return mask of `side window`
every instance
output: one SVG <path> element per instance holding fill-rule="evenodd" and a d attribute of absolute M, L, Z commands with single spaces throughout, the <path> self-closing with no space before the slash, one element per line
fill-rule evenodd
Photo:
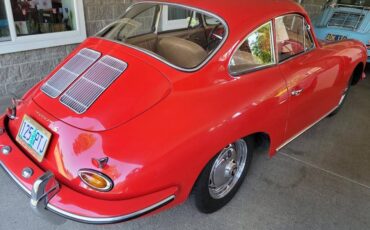
<path fill-rule="evenodd" d="M 306 23 L 305 24 L 305 51 L 307 51 L 312 49 L 315 47 L 315 43 L 314 45 L 312 34 L 310 30 L 310 26 Z"/>
<path fill-rule="evenodd" d="M 268 22 L 257 29 L 247 36 L 246 40 L 240 46 L 231 59 L 229 69 L 230 67 L 231 74 L 235 75 L 243 73 L 253 69 L 259 68 L 270 65 L 275 63 L 275 59 L 273 46 L 273 42 L 272 23 Z"/>
<path fill-rule="evenodd" d="M 286 16 L 278 17 L 275 22 L 276 32 L 276 44 L 278 55 L 279 61 L 282 61 L 305 51 L 305 46 L 304 42 L 305 40 L 304 21 L 304 17 L 297 15 L 288 15 Z"/>

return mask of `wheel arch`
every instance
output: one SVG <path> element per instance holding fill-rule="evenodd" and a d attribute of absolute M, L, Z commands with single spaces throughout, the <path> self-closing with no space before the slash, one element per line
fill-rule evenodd
<path fill-rule="evenodd" d="M 270 135 L 266 132 L 254 132 L 256 133 L 252 133 L 242 138 L 244 139 L 253 138 L 254 148 L 256 150 L 263 153 L 270 153 L 271 143 L 271 139 Z"/>
<path fill-rule="evenodd" d="M 271 153 L 271 139 L 270 135 L 266 132 L 254 132 L 241 137 L 239 138 L 245 140 L 248 138 L 252 138 L 253 140 L 254 145 L 253 148 L 259 152 L 262 153 Z M 218 155 L 221 150 L 220 148 L 220 151 L 214 153 L 214 154 L 208 161 L 203 164 L 203 167 L 198 174 L 199 174 L 197 178 L 194 182 L 192 188 L 193 191 L 194 186 L 196 183 L 200 174 L 209 161 L 210 161 Z M 227 145 L 226 143 L 225 146 Z"/>
<path fill-rule="evenodd" d="M 351 85 L 356 85 L 360 80 L 362 76 L 364 69 L 365 65 L 361 62 L 357 64 L 352 73 L 351 79 L 350 82 L 351 80 Z"/>

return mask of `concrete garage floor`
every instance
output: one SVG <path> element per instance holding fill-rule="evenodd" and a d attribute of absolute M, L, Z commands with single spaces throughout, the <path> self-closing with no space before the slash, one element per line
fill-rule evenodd
<path fill-rule="evenodd" d="M 279 152 L 274 158 L 270 159 L 265 155 L 255 155 L 251 170 L 239 192 L 229 205 L 218 212 L 211 215 L 205 215 L 198 212 L 189 200 L 180 206 L 153 216 L 116 225 L 96 226 L 81 224 L 69 221 L 63 225 L 54 226 L 34 215 L 29 207 L 29 201 L 23 193 L 4 173 L 0 171 L 0 205 L 0 229 L 25 229 L 29 230 L 44 229 L 70 230 L 95 229 L 205 229 L 295 229 L 368 229 L 370 225 L 370 118 L 370 78 L 369 78 L 353 88 L 342 111 L 334 117 L 325 119 L 302 135 Z M 366 71 L 370 77 L 370 68 Z"/>

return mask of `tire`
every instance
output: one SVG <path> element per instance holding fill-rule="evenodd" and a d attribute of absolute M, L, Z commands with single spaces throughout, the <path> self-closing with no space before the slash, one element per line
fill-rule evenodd
<path fill-rule="evenodd" d="M 210 160 L 201 173 L 197 180 L 193 189 L 193 195 L 196 207 L 200 211 L 204 213 L 212 213 L 218 210 L 227 204 L 234 196 L 240 187 L 246 176 L 248 170 L 252 161 L 254 141 L 252 137 L 245 139 L 240 139 L 228 145 L 222 150 L 211 160 Z"/>
<path fill-rule="evenodd" d="M 343 105 L 346 100 L 348 96 L 349 91 L 351 87 L 352 83 L 353 76 L 352 76 L 349 81 L 346 88 L 343 91 L 342 97 L 341 98 L 337 107 L 333 112 L 329 114 L 329 117 L 331 117 L 335 115 L 342 109 Z"/>

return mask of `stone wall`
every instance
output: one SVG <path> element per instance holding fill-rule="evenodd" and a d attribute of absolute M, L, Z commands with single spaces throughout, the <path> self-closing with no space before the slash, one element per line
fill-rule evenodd
<path fill-rule="evenodd" d="M 56 65 L 70 53 L 76 45 L 68 45 L 56 47 L 0 55 L 0 97 L 9 96 L 20 96 L 27 90 L 43 78 L 54 69 Z M 83 0 L 84 6 L 87 35 L 91 36 L 118 17 L 122 15 L 130 4 L 132 0 Z"/>

